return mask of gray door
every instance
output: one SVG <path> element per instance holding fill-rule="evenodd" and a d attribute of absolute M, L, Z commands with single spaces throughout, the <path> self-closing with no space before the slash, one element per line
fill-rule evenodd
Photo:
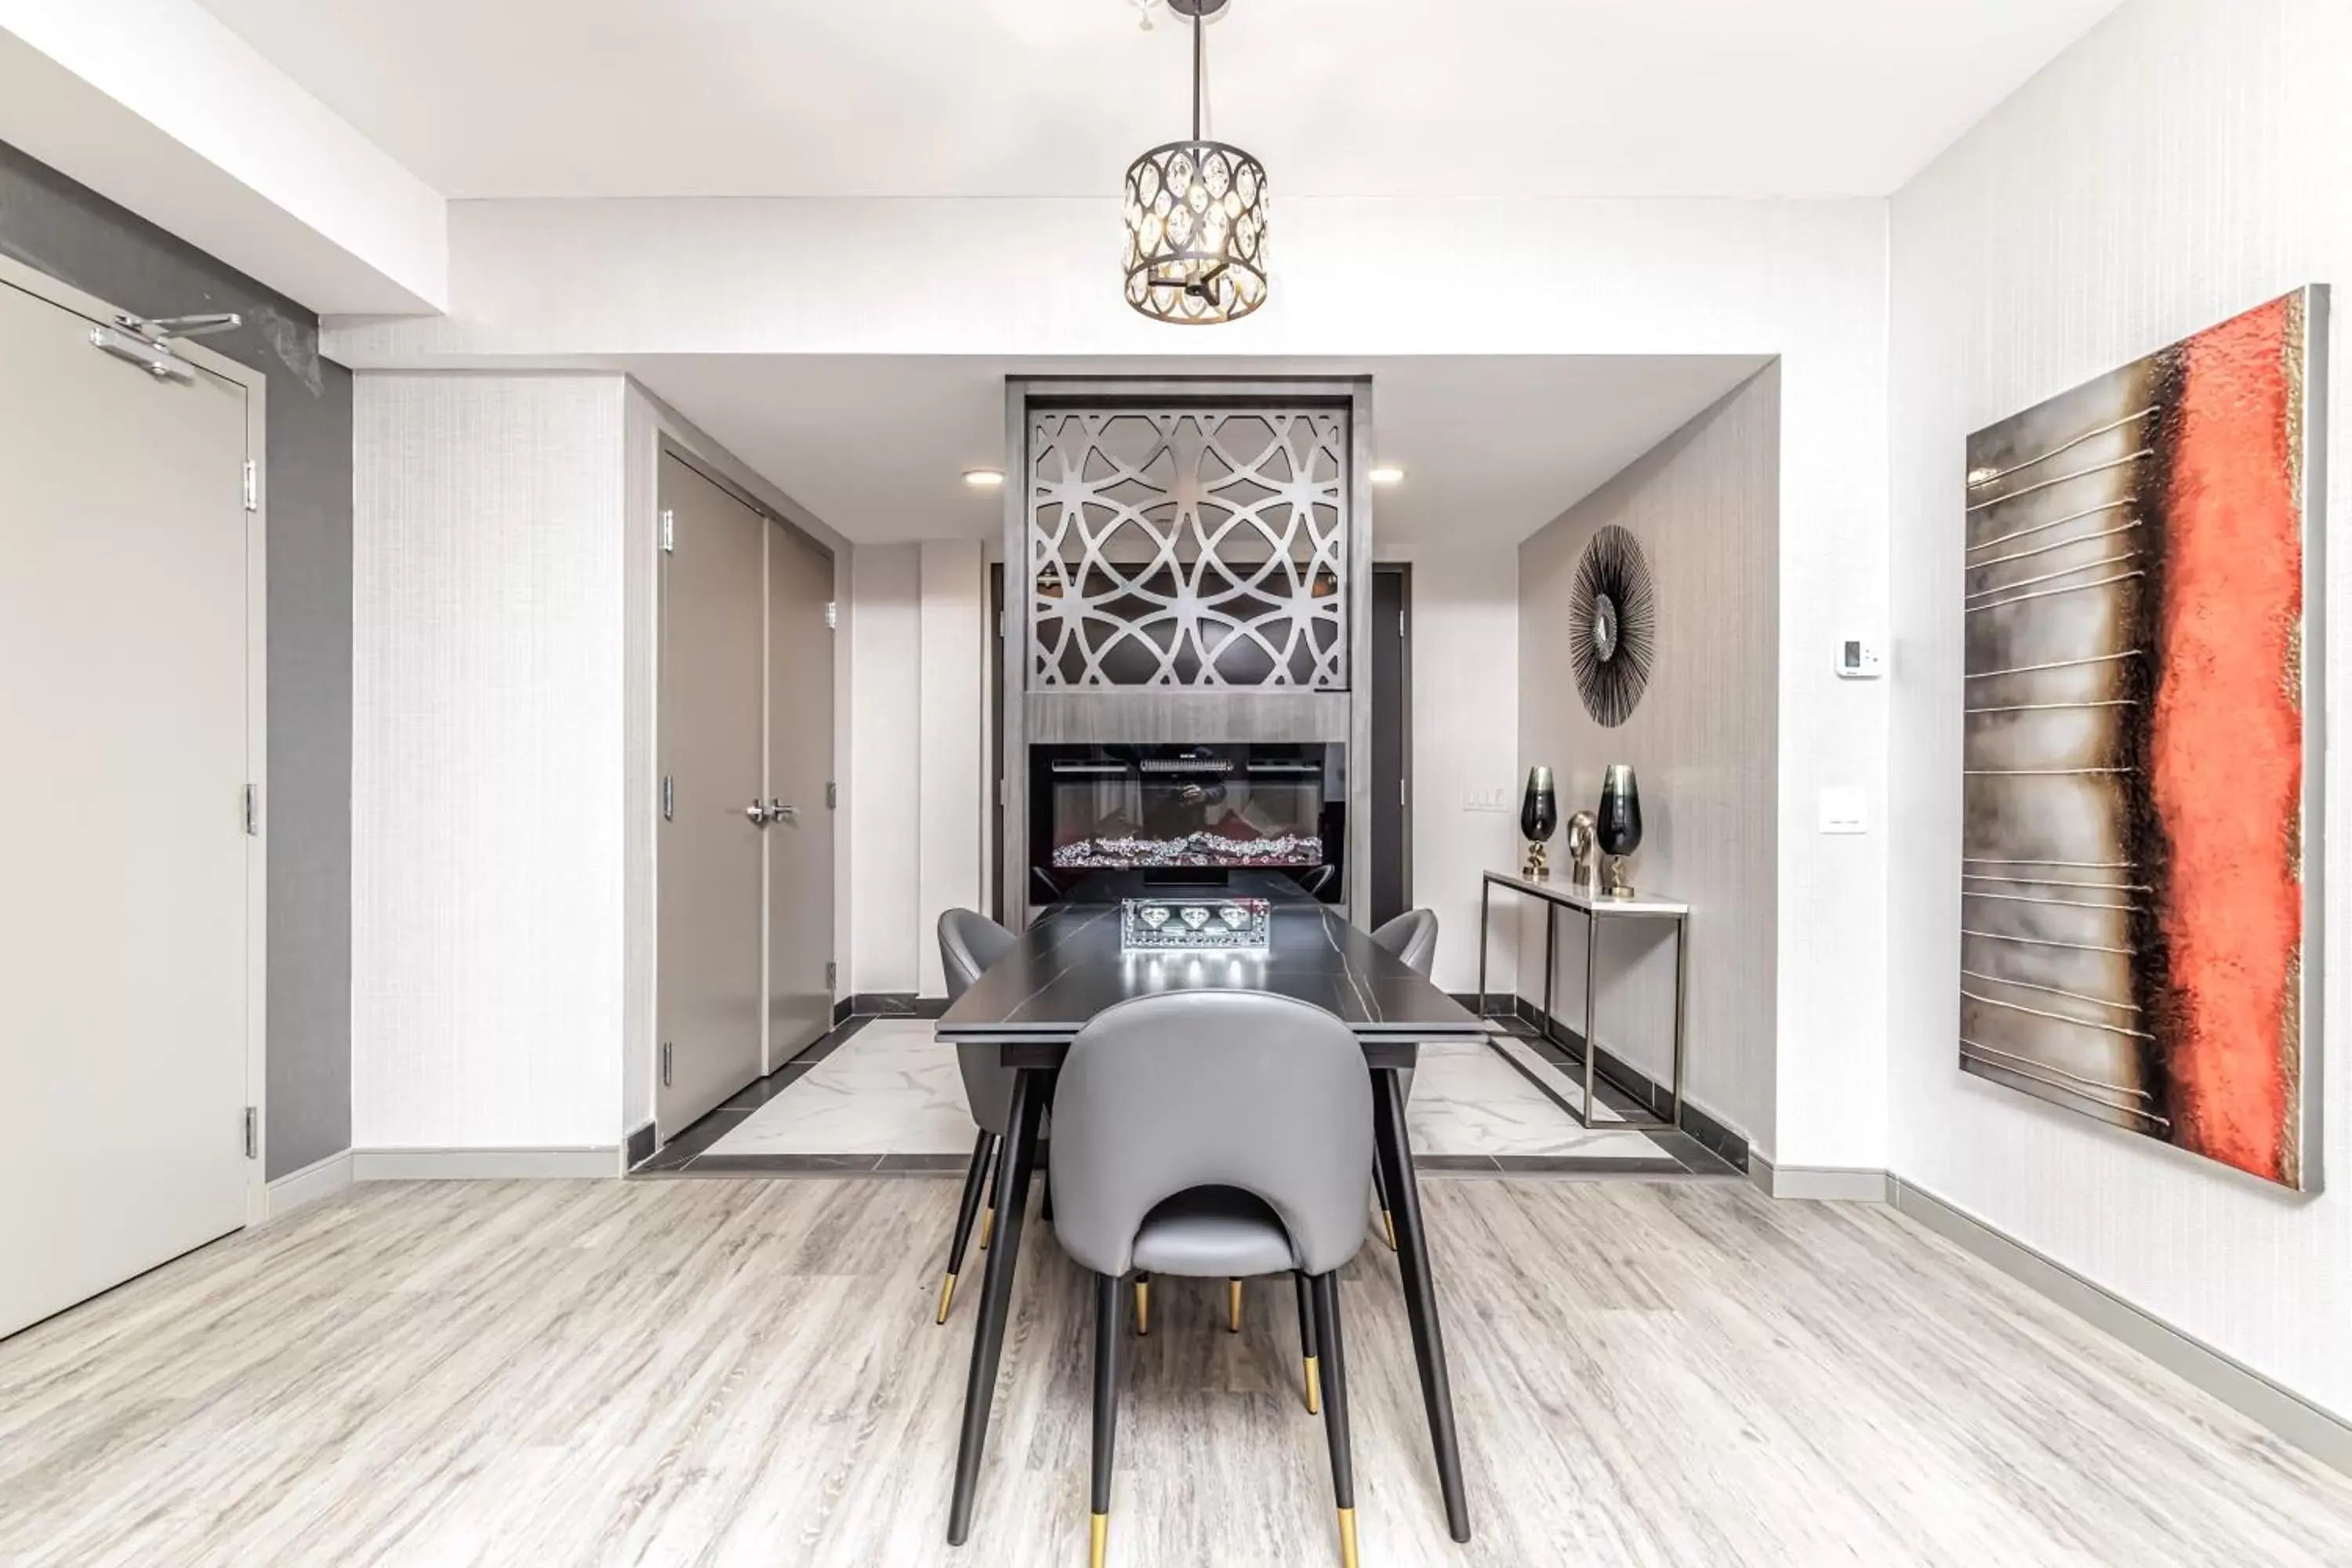
<path fill-rule="evenodd" d="M 0 281 L 0 1081 L 5 1081 L 6 1132 L 0 1139 L 0 1334 L 8 1333 L 245 1224 L 252 856 L 243 812 L 248 754 L 249 560 L 259 542 L 243 498 L 247 431 L 245 389 L 198 370 L 189 381 L 159 378 L 91 346 L 90 320 Z"/>
<path fill-rule="evenodd" d="M 769 524 L 768 773 L 772 814 L 766 836 L 769 858 L 769 1069 L 780 1066 L 830 1029 L 834 999 L 830 976 L 834 938 L 834 816 L 828 799 L 834 778 L 834 634 L 828 624 L 834 592 L 833 560 L 793 529 Z"/>
<path fill-rule="evenodd" d="M 658 503 L 669 514 L 672 547 L 664 559 L 658 733 L 665 787 L 657 845 L 658 976 L 657 1133 L 667 1140 L 759 1076 L 761 1066 L 761 831 L 757 819 L 762 804 L 763 517 L 673 455 L 663 455 Z"/>

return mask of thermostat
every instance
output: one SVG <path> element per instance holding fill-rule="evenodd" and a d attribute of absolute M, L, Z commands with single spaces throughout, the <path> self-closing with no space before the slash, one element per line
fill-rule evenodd
<path fill-rule="evenodd" d="M 1840 641 L 1836 649 L 1835 672 L 1840 678 L 1851 679 L 1877 679 L 1882 673 L 1882 653 L 1876 643 L 1868 639 L 1850 638 Z"/>

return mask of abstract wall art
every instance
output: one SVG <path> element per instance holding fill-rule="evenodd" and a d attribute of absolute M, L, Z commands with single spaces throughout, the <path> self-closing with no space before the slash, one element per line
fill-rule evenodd
<path fill-rule="evenodd" d="M 2321 498 L 2327 295 L 2315 287 L 2275 300 L 1975 434 L 1967 448 L 1959 1055 L 1963 1070 L 2294 1190 L 2316 1189 L 2319 996 Z"/>

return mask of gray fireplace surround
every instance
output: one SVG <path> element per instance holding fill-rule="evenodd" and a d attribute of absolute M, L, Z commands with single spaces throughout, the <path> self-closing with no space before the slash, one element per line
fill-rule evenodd
<path fill-rule="evenodd" d="M 1360 923 L 1368 912 L 1369 824 L 1362 759 L 1369 756 L 1372 404 L 1370 378 L 1013 378 L 1007 379 L 1003 658 L 1004 806 L 1002 858 L 1006 918 L 1017 929 L 1028 923 L 1030 750 L 1032 745 L 1317 743 L 1345 746 L 1346 835 L 1340 908 Z"/>

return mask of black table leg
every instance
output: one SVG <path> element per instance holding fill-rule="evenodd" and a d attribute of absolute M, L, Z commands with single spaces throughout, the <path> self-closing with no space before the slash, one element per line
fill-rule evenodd
<path fill-rule="evenodd" d="M 1373 1072 L 1376 1149 L 1394 1209 L 1402 1279 L 1450 1536 L 1459 1543 L 1471 1540 L 1471 1532 L 1433 1273 L 1412 1164 L 1401 1088 L 1394 1068 Z"/>
<path fill-rule="evenodd" d="M 1015 1077 L 999 1172 L 996 1236 L 989 1251 L 971 1360 L 948 1532 L 950 1545 L 962 1545 L 969 1535 L 976 1487 L 1011 1302 L 1030 1176 L 1034 1163 L 1043 1102 L 1044 1072 L 1022 1068 Z"/>

